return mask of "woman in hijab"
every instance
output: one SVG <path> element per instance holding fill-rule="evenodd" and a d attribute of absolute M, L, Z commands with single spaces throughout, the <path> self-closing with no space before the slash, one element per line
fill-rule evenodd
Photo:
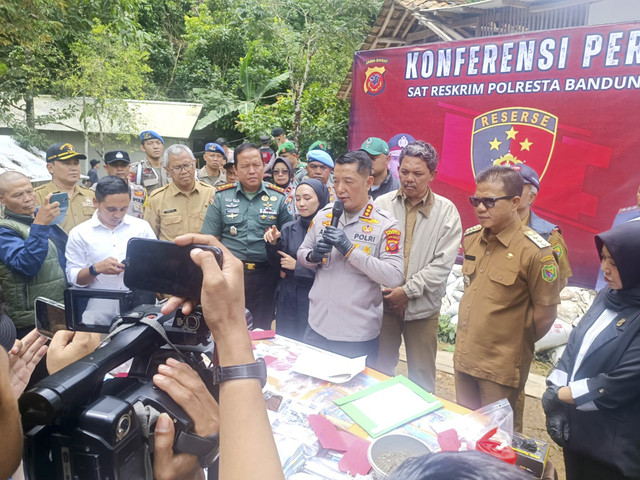
<path fill-rule="evenodd" d="M 286 195 L 285 204 L 289 212 L 293 217 L 294 213 L 294 176 L 293 169 L 289 160 L 283 157 L 277 157 L 272 166 L 266 173 L 267 175 L 271 175 L 270 181 L 277 186 L 281 187 Z"/>
<path fill-rule="evenodd" d="M 547 379 L 548 387 L 541 400 L 547 417 L 547 430 L 554 441 L 564 448 L 567 480 L 608 480 L 640 478 L 640 222 L 628 222 L 596 236 L 595 241 L 607 286 L 598 293 L 593 303 L 571 335 L 565 350 L 556 368 Z"/>
<path fill-rule="evenodd" d="M 296 261 L 296 254 L 316 213 L 329 202 L 329 192 L 326 186 L 316 179 L 306 179 L 299 184 L 295 191 L 295 200 L 298 213 L 298 219 L 283 225 L 281 232 L 274 226 L 266 232 L 264 236 L 268 256 L 270 263 L 280 269 L 281 281 L 277 292 L 276 315 L 276 333 L 301 341 L 308 322 L 309 301 L 308 297 L 315 275 L 314 271 L 298 265 Z M 273 168 L 278 168 L 276 162 Z"/>

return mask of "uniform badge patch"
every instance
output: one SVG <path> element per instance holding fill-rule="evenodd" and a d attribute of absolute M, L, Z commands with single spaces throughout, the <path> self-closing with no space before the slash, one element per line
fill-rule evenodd
<path fill-rule="evenodd" d="M 363 250 L 365 254 L 370 255 L 371 253 L 371 247 L 367 245 L 368 246 L 364 246 Z"/>
<path fill-rule="evenodd" d="M 370 217 L 371 213 L 373 209 L 373 205 L 369 204 L 368 204 L 364 211 L 362 216 L 367 218 Z"/>
<path fill-rule="evenodd" d="M 232 236 L 236 236 L 237 234 L 237 228 L 235 226 L 231 226 L 230 229 L 230 233 Z"/>
<path fill-rule="evenodd" d="M 557 278 L 557 269 L 555 265 L 546 265 L 542 267 L 542 277 L 546 282 L 551 283 Z"/>
<path fill-rule="evenodd" d="M 380 222 L 379 220 L 371 218 L 367 218 L 362 216 L 360 217 L 360 221 L 361 221 L 368 224 L 379 224 Z"/>
<path fill-rule="evenodd" d="M 362 232 L 367 233 L 371 233 L 373 231 L 373 227 L 370 226 L 370 225 L 366 225 L 362 227 Z"/>
<path fill-rule="evenodd" d="M 267 195 L 263 195 L 261 198 L 261 200 L 266 202 L 267 200 L 268 202 L 269 198 Z"/>
<path fill-rule="evenodd" d="M 556 252 L 558 258 L 561 258 L 563 254 L 563 251 L 561 246 L 557 244 L 552 246 L 553 251 Z"/>
<path fill-rule="evenodd" d="M 386 241 L 385 250 L 390 253 L 399 253 L 399 244 L 401 236 L 401 233 L 399 229 L 385 229 Z"/>

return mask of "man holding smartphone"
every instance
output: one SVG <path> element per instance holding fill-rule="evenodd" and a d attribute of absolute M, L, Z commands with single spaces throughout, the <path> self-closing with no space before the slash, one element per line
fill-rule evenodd
<path fill-rule="evenodd" d="M 125 290 L 123 275 L 125 266 L 122 262 L 126 256 L 127 241 L 135 237 L 156 239 L 155 235 L 149 224 L 145 221 L 128 215 L 130 192 L 127 182 L 121 178 L 114 176 L 105 176 L 98 181 L 96 188 L 95 206 L 96 210 L 91 219 L 77 226 L 70 232 L 66 252 L 67 263 L 66 270 L 69 282 L 75 285 L 101 289 Z"/>
<path fill-rule="evenodd" d="M 57 143 L 49 147 L 46 154 L 47 168 L 52 177 L 52 181 L 35 189 L 37 205 L 44 205 L 44 201 L 48 194 L 61 192 L 67 193 L 69 200 L 68 209 L 65 217 L 61 224 L 61 228 L 67 233 L 75 226 L 91 218 L 95 209 L 93 205 L 94 194 L 92 190 L 79 186 L 77 183 L 80 178 L 80 160 L 86 159 L 86 156 L 76 151 L 73 145 L 69 143 Z"/>
<path fill-rule="evenodd" d="M 19 172 L 6 172 L 0 175 L 0 200 L 4 207 L 4 218 L 0 219 L 0 282 L 3 290 L 8 314 L 16 326 L 18 338 L 22 338 L 34 328 L 34 313 L 33 306 L 36 297 L 42 296 L 61 302 L 66 284 L 64 273 L 66 234 L 60 227 L 51 223 L 60 212 L 59 202 L 49 203 L 53 193 L 49 193 L 44 197 L 42 207 L 37 208 L 36 195 L 29 178 Z"/>

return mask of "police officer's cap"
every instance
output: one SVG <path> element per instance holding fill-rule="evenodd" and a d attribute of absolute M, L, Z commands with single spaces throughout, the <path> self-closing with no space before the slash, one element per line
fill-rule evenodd
<path fill-rule="evenodd" d="M 164 145 L 164 141 L 162 137 L 157 133 L 153 131 L 149 130 L 140 133 L 140 137 L 141 143 L 143 143 L 148 140 L 155 139 L 160 140 Z"/>
<path fill-rule="evenodd" d="M 72 159 L 73 158 L 84 159 L 88 158 L 86 156 L 77 152 L 72 144 L 68 143 L 57 143 L 52 145 L 47 149 L 46 156 L 46 162 L 60 161 Z"/>
<path fill-rule="evenodd" d="M 510 167 L 514 170 L 518 171 L 522 177 L 525 184 L 531 184 L 539 190 L 540 188 L 540 181 L 539 177 L 537 173 L 534 169 L 527 165 L 521 163 Z"/>
<path fill-rule="evenodd" d="M 118 150 L 114 151 L 110 151 L 106 152 L 104 156 L 104 160 L 105 164 L 109 164 L 117 162 L 122 162 L 131 163 L 129 155 L 126 151 Z"/>

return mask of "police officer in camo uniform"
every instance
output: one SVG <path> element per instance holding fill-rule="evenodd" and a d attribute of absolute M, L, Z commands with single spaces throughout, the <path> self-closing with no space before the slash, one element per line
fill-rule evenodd
<path fill-rule="evenodd" d="M 245 304 L 252 314 L 254 327 L 265 329 L 269 329 L 274 315 L 275 288 L 278 280 L 278 269 L 274 269 L 268 262 L 264 238 L 264 232 L 274 224 L 280 231 L 283 225 L 292 219 L 284 203 L 286 198 L 283 189 L 263 181 L 264 165 L 257 144 L 246 143 L 235 149 L 234 156 L 239 182 L 218 187 L 213 204 L 208 210 L 202 228 L 202 233 L 214 235 L 244 264 Z"/>
<path fill-rule="evenodd" d="M 130 165 L 130 182 L 143 185 L 149 194 L 158 188 L 170 183 L 171 179 L 167 171 L 163 167 L 164 140 L 159 134 L 151 130 L 147 130 L 140 133 L 141 146 L 141 150 L 145 152 L 145 160 Z"/>
<path fill-rule="evenodd" d="M 127 214 L 137 218 L 143 218 L 144 208 L 146 205 L 147 193 L 144 187 L 129 181 L 130 157 L 126 151 L 117 150 L 106 152 L 104 156 L 105 168 L 107 175 L 116 176 L 125 180 L 128 184 L 130 191 L 130 200 L 129 207 Z M 95 183 L 92 188 L 95 192 Z"/>

